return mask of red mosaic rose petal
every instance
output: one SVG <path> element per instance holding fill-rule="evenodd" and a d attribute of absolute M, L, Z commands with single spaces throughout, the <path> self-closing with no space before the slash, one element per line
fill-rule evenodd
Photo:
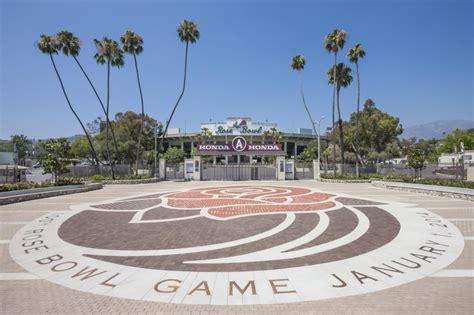
<path fill-rule="evenodd" d="M 170 199 L 167 204 L 172 207 L 179 208 L 207 208 L 219 206 L 233 205 L 237 205 L 252 204 L 260 203 L 264 204 L 264 203 L 256 200 L 234 199 L 213 199 L 209 198 L 209 199 L 196 200 L 196 199 L 192 200 Z"/>
<path fill-rule="evenodd" d="M 322 210 L 331 208 L 335 206 L 335 202 L 325 202 L 323 203 L 310 204 L 294 205 L 290 204 L 272 205 L 253 205 L 237 206 L 233 206 L 218 208 L 213 208 L 208 210 L 208 213 L 216 217 L 223 218 L 235 217 L 243 215 L 256 214 L 262 213 L 266 213 L 293 212 L 301 212 Z"/>

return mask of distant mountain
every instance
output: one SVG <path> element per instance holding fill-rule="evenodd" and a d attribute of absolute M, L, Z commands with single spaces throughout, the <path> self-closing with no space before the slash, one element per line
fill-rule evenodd
<path fill-rule="evenodd" d="M 474 128 L 474 121 L 462 120 L 440 120 L 424 124 L 416 125 L 404 128 L 404 133 L 399 137 L 402 139 L 407 139 L 412 137 L 416 137 L 418 139 L 430 139 L 434 138 L 439 139 L 444 137 L 443 133 L 447 134 L 450 133 L 457 128 L 462 129 L 467 129 Z"/>

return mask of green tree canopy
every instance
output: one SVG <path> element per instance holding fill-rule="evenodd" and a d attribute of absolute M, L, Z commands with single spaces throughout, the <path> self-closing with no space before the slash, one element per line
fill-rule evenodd
<path fill-rule="evenodd" d="M 91 156 L 88 141 L 86 137 L 85 136 L 81 136 L 74 139 L 71 144 L 71 153 L 74 158 L 81 159 L 87 159 L 91 160 Z"/>
<path fill-rule="evenodd" d="M 460 148 L 460 143 L 463 142 L 465 150 L 474 150 L 474 130 L 470 129 L 471 130 L 455 129 L 453 132 L 445 136 L 440 142 L 439 153 L 448 153 L 459 152 Z"/>
<path fill-rule="evenodd" d="M 43 167 L 43 174 L 49 173 L 54 175 L 55 182 L 57 182 L 60 175 L 64 174 L 70 171 L 65 167 L 70 164 L 72 160 L 71 159 L 70 146 L 67 138 L 59 138 L 57 139 L 49 139 L 41 143 L 42 148 L 42 152 L 38 159 Z"/>
<path fill-rule="evenodd" d="M 305 162 L 309 162 L 313 160 L 317 159 L 318 150 L 317 141 L 313 140 L 314 141 L 309 142 L 306 148 L 297 156 L 296 155 L 296 160 Z"/>
<path fill-rule="evenodd" d="M 164 158 L 167 163 L 176 164 L 184 161 L 185 156 L 185 152 L 183 150 L 173 147 L 171 148 L 169 148 L 163 155 Z"/>
<path fill-rule="evenodd" d="M 212 131 L 211 131 L 207 128 L 202 128 L 200 132 L 201 133 L 198 133 L 196 137 L 198 141 L 202 142 L 211 141 L 214 135 L 213 135 Z"/>
<path fill-rule="evenodd" d="M 379 156 L 379 153 L 388 151 L 391 158 L 396 157 L 400 151 L 398 137 L 403 131 L 399 118 L 382 111 L 376 107 L 374 102 L 370 99 L 365 102 L 363 110 L 360 113 L 359 129 L 357 137 L 357 141 L 362 158 L 374 161 L 372 157 Z M 346 146 L 352 147 L 351 143 L 355 141 L 354 137 L 356 130 L 357 113 L 352 113 L 349 122 L 345 123 L 344 131 L 346 135 Z"/>
<path fill-rule="evenodd" d="M 413 147 L 408 152 L 407 158 L 407 162 L 408 166 L 415 169 L 415 175 L 418 170 L 420 175 L 421 174 L 421 170 L 424 168 L 425 164 L 425 156 L 423 151 L 421 148 Z"/>
<path fill-rule="evenodd" d="M 24 160 L 26 156 L 26 152 L 31 150 L 32 146 L 32 141 L 26 136 L 22 134 L 15 134 L 17 135 L 12 135 L 11 138 L 10 142 L 8 146 L 9 151 L 14 151 L 14 146 L 16 146 L 16 148 L 18 155 L 19 162 Z"/>
<path fill-rule="evenodd" d="M 156 126 L 159 126 L 158 131 L 158 137 L 161 136 L 161 125 L 154 119 L 147 115 L 144 116 L 143 121 L 143 127 L 141 130 L 141 124 L 142 122 L 141 115 L 131 111 L 123 112 L 120 112 L 115 115 L 115 120 L 110 121 L 115 133 L 117 140 L 121 158 L 124 163 L 133 164 L 136 160 L 136 140 L 140 131 L 142 132 L 142 140 L 140 144 L 141 148 L 140 151 L 152 151 L 154 148 L 154 134 Z M 106 121 L 98 119 L 87 126 L 97 132 L 95 139 L 98 153 L 101 158 L 105 160 L 107 158 L 106 145 Z M 150 161 L 147 157 L 148 162 L 151 163 L 152 159 Z"/>
<path fill-rule="evenodd" d="M 264 140 L 265 142 L 268 138 L 269 139 L 275 143 L 280 143 L 283 138 L 283 133 L 275 128 L 272 127 L 271 129 L 264 132 L 263 131 L 262 137 Z"/>

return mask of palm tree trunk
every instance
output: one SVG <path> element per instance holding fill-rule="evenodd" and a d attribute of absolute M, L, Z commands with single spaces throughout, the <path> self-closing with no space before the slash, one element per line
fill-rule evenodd
<path fill-rule="evenodd" d="M 306 104 L 304 95 L 303 86 L 303 82 L 300 71 L 298 71 L 298 77 L 300 81 L 300 90 L 302 98 L 303 103 L 306 111 L 311 122 L 311 125 L 316 136 L 317 136 L 317 131 L 315 127 L 314 121 L 308 108 Z"/>
<path fill-rule="evenodd" d="M 166 126 L 162 135 L 161 140 L 158 146 L 158 148 L 161 148 L 161 144 L 162 145 L 168 129 L 174 114 L 176 110 L 178 105 L 182 98 L 184 94 L 186 85 L 187 69 L 188 48 L 189 43 L 187 42 L 186 41 L 185 57 L 184 72 L 184 76 L 182 90 L 180 95 L 173 109 L 169 118 L 166 123 Z"/>
<path fill-rule="evenodd" d="M 362 166 L 362 161 L 361 163 L 359 153 L 358 146 L 358 133 L 359 129 L 360 111 L 360 83 L 359 70 L 358 63 L 356 60 L 355 65 L 356 65 L 357 85 L 357 103 L 356 124 L 356 128 L 354 138 L 356 145 L 355 147 L 353 143 L 353 145 L 355 150 L 356 158 L 356 176 L 359 177 L 359 170 L 358 165 L 359 167 L 359 161 Z"/>
<path fill-rule="evenodd" d="M 341 114 L 340 105 L 340 88 L 338 85 L 337 90 L 337 107 L 338 113 L 339 139 L 340 143 L 341 155 L 342 171 L 344 171 L 345 158 L 344 155 L 344 141 L 343 126 Z"/>
<path fill-rule="evenodd" d="M 332 132 L 333 152 L 333 165 L 334 163 L 333 170 L 333 177 L 336 177 L 336 155 L 335 126 L 335 108 L 336 88 L 336 81 L 337 83 L 336 76 L 337 55 L 337 51 L 334 56 L 334 61 L 333 78 L 334 82 L 333 83 L 333 93 L 332 114 Z"/>
<path fill-rule="evenodd" d="M 359 122 L 360 116 L 359 118 L 360 112 L 360 82 L 359 71 L 358 62 L 355 62 L 356 66 L 357 84 L 357 106 L 356 125 L 356 133 L 355 131 L 356 137 L 358 134 L 358 128 Z"/>
<path fill-rule="evenodd" d="M 109 120 L 109 115 L 110 95 L 110 59 L 107 64 L 107 90 L 106 111 L 106 120 Z M 115 177 L 113 165 L 110 152 L 109 143 L 109 126 L 106 122 L 106 139 L 105 139 L 108 158 L 111 170 L 112 179 L 115 179 Z"/>
<path fill-rule="evenodd" d="M 73 56 L 74 59 L 84 75 L 89 83 L 98 100 L 100 104 L 104 114 L 106 117 L 106 122 L 108 125 L 110 129 L 114 143 L 116 158 L 120 163 L 120 156 L 114 130 L 108 117 L 107 118 L 106 109 L 96 89 L 89 77 L 80 63 L 76 57 L 77 56 Z"/>
<path fill-rule="evenodd" d="M 142 91 L 139 74 L 137 60 L 135 52 L 133 55 L 135 64 L 136 73 L 139 90 L 140 94 L 141 104 L 141 121 L 137 144 L 136 159 L 136 173 L 134 174 L 138 175 L 138 167 L 140 155 L 141 135 L 142 135 L 144 122 L 144 114 L 145 116 L 144 109 L 144 104 Z"/>
<path fill-rule="evenodd" d="M 88 141 L 90 147 L 91 153 L 96 164 L 98 163 L 97 155 L 94 148 L 92 141 L 84 125 L 80 119 L 78 115 L 71 104 L 71 103 L 67 94 L 61 77 L 59 73 L 53 58 L 52 54 L 49 54 L 52 63 L 55 71 L 60 83 L 62 90 L 70 109 L 78 121 L 82 128 L 85 134 Z"/>

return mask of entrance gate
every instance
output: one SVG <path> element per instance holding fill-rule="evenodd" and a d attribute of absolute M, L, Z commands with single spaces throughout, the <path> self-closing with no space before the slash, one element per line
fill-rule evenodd
<path fill-rule="evenodd" d="M 233 164 L 225 165 L 206 163 L 202 163 L 202 180 L 226 180 L 230 181 L 253 180 L 276 180 L 276 166 L 272 164 L 252 164 L 248 163 L 242 164 Z"/>
<path fill-rule="evenodd" d="M 175 164 L 166 164 L 165 171 L 165 179 L 170 180 L 179 180 L 184 179 L 184 163 L 179 163 Z"/>
<path fill-rule="evenodd" d="M 312 179 L 314 178 L 313 167 L 313 163 L 311 162 L 296 162 L 295 165 L 295 179 Z"/>

